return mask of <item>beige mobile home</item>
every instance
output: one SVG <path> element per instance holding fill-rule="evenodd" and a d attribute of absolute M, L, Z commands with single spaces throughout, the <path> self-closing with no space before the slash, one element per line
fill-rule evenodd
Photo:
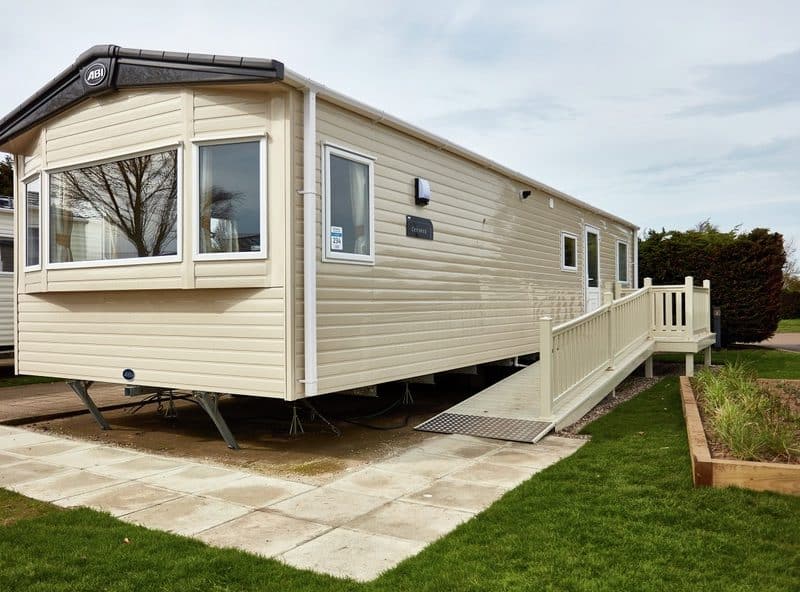
<path fill-rule="evenodd" d="M 15 334 L 17 372 L 68 378 L 85 401 L 88 381 L 186 390 L 214 412 L 217 392 L 278 398 L 288 401 L 536 353 L 540 348 L 540 318 L 549 317 L 557 324 L 605 307 L 601 288 L 610 282 L 627 289 L 637 287 L 635 225 L 306 79 L 273 60 L 148 51 L 98 45 L 88 52 L 0 122 L 0 149 L 15 154 L 18 199 Z"/>

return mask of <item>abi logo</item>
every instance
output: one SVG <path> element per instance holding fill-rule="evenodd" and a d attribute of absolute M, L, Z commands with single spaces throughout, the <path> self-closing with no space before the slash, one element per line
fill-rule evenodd
<path fill-rule="evenodd" d="M 89 86 L 96 86 L 100 84 L 106 79 L 107 69 L 105 65 L 101 63 L 93 63 L 84 71 L 84 82 Z"/>

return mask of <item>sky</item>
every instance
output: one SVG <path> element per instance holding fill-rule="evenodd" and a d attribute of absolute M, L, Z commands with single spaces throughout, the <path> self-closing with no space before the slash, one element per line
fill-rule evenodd
<path fill-rule="evenodd" d="M 7 114 L 92 45 L 110 43 L 128 47 L 274 58 L 305 76 L 426 129 L 645 228 L 688 229 L 707 219 L 722 229 L 766 227 L 800 243 L 800 3 L 794 1 L 571 1 L 340 1 L 182 2 L 25 2 L 0 0 L 0 19 L 4 24 L 0 46 L 6 83 L 0 93 L 0 114 Z"/>

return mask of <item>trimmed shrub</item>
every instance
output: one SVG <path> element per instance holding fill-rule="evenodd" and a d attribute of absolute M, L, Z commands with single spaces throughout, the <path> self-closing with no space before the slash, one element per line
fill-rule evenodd
<path fill-rule="evenodd" d="M 790 291 L 784 289 L 781 294 L 780 313 L 780 319 L 795 319 L 800 318 L 800 292 L 796 291 Z"/>
<path fill-rule="evenodd" d="M 765 229 L 757 229 L 745 234 L 734 230 L 724 234 L 709 224 L 702 224 L 699 230 L 662 232 L 649 231 L 639 248 L 640 278 L 652 277 L 654 284 L 682 284 L 685 276 L 693 276 L 698 284 L 704 279 L 710 279 L 712 305 L 722 307 L 722 342 L 726 345 L 737 342 L 757 342 L 768 338 L 774 334 L 780 317 L 782 274 L 785 257 L 783 236 Z"/>

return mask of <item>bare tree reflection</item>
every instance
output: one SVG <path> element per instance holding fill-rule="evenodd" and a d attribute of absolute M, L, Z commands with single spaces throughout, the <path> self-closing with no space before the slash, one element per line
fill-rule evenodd
<path fill-rule="evenodd" d="M 177 151 L 170 151 L 67 171 L 58 175 L 63 178 L 64 205 L 76 217 L 90 218 L 99 216 L 108 224 L 120 230 L 135 248 L 139 257 L 155 256 L 175 253 L 177 210 Z"/>

